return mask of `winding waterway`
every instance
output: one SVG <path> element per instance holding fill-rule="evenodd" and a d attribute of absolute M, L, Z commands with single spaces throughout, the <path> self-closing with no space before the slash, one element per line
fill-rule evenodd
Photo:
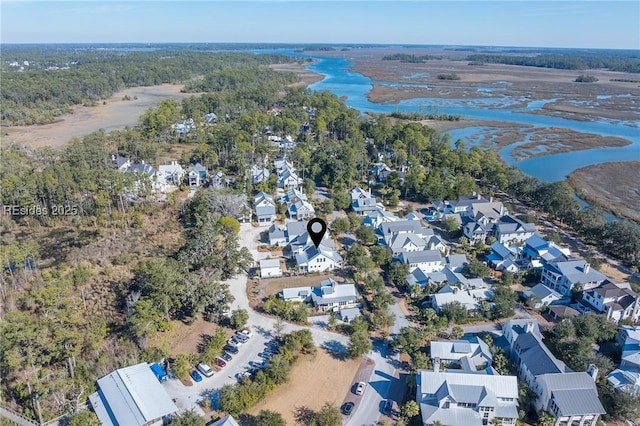
<path fill-rule="evenodd" d="M 630 122 L 600 121 L 587 122 L 529 113 L 554 99 L 531 101 L 524 107 L 509 109 L 496 109 L 521 102 L 521 99 L 505 98 L 488 98 L 479 96 L 478 99 L 453 99 L 421 98 L 402 101 L 396 104 L 374 104 L 367 99 L 367 93 L 371 91 L 373 83 L 398 86 L 395 82 L 374 81 L 363 75 L 349 70 L 350 62 L 341 58 L 323 57 L 308 55 L 318 61 L 307 68 L 324 76 L 324 79 L 310 86 L 311 90 L 329 90 L 342 99 L 349 106 L 362 112 L 389 113 L 396 111 L 420 111 L 432 106 L 442 113 L 462 115 L 466 118 L 493 121 L 501 121 L 531 125 L 535 128 L 559 127 L 571 129 L 578 132 L 591 133 L 607 136 L 618 136 L 629 140 L 631 144 L 624 147 L 599 148 L 548 155 L 516 162 L 509 154 L 517 144 L 510 145 L 500 150 L 500 154 L 507 163 L 520 168 L 523 172 L 547 182 L 562 180 L 575 169 L 594 164 L 615 161 L 625 161 L 640 159 L 640 121 Z M 454 141 L 460 138 L 465 139 L 473 134 L 488 129 L 476 126 L 448 131 Z M 488 87 L 479 91 L 490 91 L 494 88 Z"/>

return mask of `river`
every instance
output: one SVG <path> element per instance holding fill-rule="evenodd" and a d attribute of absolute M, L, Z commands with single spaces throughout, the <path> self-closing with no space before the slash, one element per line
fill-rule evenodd
<path fill-rule="evenodd" d="M 632 143 L 624 147 L 600 148 L 548 155 L 516 162 L 509 153 L 519 144 L 512 144 L 500 150 L 501 157 L 509 164 L 518 167 L 525 173 L 547 182 L 562 180 L 575 169 L 594 164 L 606 162 L 640 159 L 640 121 L 634 122 L 599 121 L 587 122 L 529 113 L 540 108 L 554 99 L 531 101 L 524 107 L 509 109 L 495 108 L 521 103 L 521 99 L 506 98 L 446 99 L 421 98 L 402 101 L 396 104 L 376 104 L 369 101 L 366 96 L 374 84 L 399 85 L 393 82 L 374 81 L 363 75 L 349 70 L 350 62 L 341 58 L 323 57 L 308 55 L 317 61 L 307 69 L 325 75 L 325 79 L 310 86 L 311 90 L 329 90 L 344 100 L 347 105 L 362 112 L 389 113 L 396 111 L 420 111 L 432 106 L 440 112 L 448 114 L 457 114 L 473 119 L 519 123 L 537 128 L 559 127 L 571 129 L 578 132 L 591 133 L 607 136 L 616 136 L 628 139 Z M 460 138 L 467 139 L 476 133 L 490 131 L 486 128 L 475 126 L 448 131 L 454 141 Z M 483 91 L 490 91 L 498 88 L 497 86 L 477 89 Z"/>

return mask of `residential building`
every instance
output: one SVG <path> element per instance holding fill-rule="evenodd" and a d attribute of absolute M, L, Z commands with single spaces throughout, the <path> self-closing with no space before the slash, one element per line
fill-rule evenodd
<path fill-rule="evenodd" d="M 270 173 L 268 169 L 264 167 L 259 167 L 258 165 L 254 165 L 250 170 L 251 177 L 253 185 L 258 185 L 263 182 L 268 182 L 270 175 Z"/>
<path fill-rule="evenodd" d="M 314 245 L 307 246 L 302 252 L 295 255 L 296 264 L 301 272 L 305 273 L 310 272 L 323 272 L 338 269 L 342 267 L 342 257 L 338 252 L 321 244 L 317 247 Z"/>
<path fill-rule="evenodd" d="M 364 226 L 368 226 L 374 229 L 378 229 L 383 223 L 388 222 L 393 222 L 401 219 L 391 213 L 379 208 L 375 210 L 367 212 L 366 213 L 362 223 Z"/>
<path fill-rule="evenodd" d="M 508 215 L 500 217 L 493 227 L 493 235 L 498 242 L 505 244 L 509 242 L 515 242 L 522 243 L 534 235 L 536 230 L 534 223 L 525 223 L 515 217 Z"/>
<path fill-rule="evenodd" d="M 475 366 L 488 366 L 492 364 L 493 356 L 488 346 L 483 340 L 476 336 L 471 337 L 463 340 L 431 341 L 430 348 L 430 358 L 433 360 L 438 360 L 442 363 L 456 363 L 460 364 L 462 358 L 470 358 Z"/>
<path fill-rule="evenodd" d="M 420 268 L 423 272 L 428 273 L 443 270 L 445 265 L 445 262 L 441 255 L 440 251 L 434 250 L 424 250 L 420 251 L 409 251 L 400 253 L 400 262 L 408 264 L 411 272 L 418 268 Z"/>
<path fill-rule="evenodd" d="M 541 283 L 538 283 L 533 287 L 529 290 L 523 291 L 522 293 L 525 298 L 530 306 L 536 309 L 540 309 L 545 306 L 551 305 L 561 300 L 563 296 L 557 292 L 553 290 Z"/>
<path fill-rule="evenodd" d="M 291 219 L 302 220 L 311 218 L 315 216 L 315 210 L 311 204 L 307 200 L 306 194 L 296 189 L 293 188 L 288 191 L 285 194 L 280 200 L 286 204 L 289 216 Z"/>
<path fill-rule="evenodd" d="M 416 379 L 417 388 L 416 395 L 416 400 L 420 407 L 423 425 L 432 425 L 438 422 L 442 425 L 449 425 L 480 426 L 487 425 L 495 420 L 504 426 L 514 426 L 518 417 L 518 393 L 517 378 L 513 376 L 489 375 L 421 370 Z"/>
<path fill-rule="evenodd" d="M 599 416 L 605 412 L 599 400 L 595 382 L 597 374 L 597 368 L 592 364 L 587 372 L 573 372 L 561 361 L 554 357 L 542 341 L 542 337 L 537 321 L 533 319 L 514 319 L 506 322 L 503 326 L 503 334 L 509 344 L 509 354 L 511 359 L 517 367 L 519 377 L 526 382 L 537 396 L 535 406 L 537 410 L 544 410 L 552 414 L 556 419 L 555 426 L 581 425 L 595 425 Z"/>
<path fill-rule="evenodd" d="M 359 305 L 357 301 L 357 292 L 354 284 L 339 284 L 330 277 L 321 281 L 319 286 L 311 287 L 284 288 L 279 294 L 282 299 L 286 301 L 295 301 L 308 303 L 312 303 L 317 310 L 324 312 L 338 312 L 343 310 L 357 308 Z M 351 319 L 355 318 L 354 311 L 346 311 L 345 315 L 350 315 Z"/>
<path fill-rule="evenodd" d="M 561 374 L 545 374 L 537 377 L 538 391 L 539 396 L 536 406 L 539 410 L 545 410 L 556 418 L 555 426 L 567 426 L 571 425 L 582 426 L 595 426 L 600 415 L 606 413 L 599 399 L 594 379 L 597 371 L 590 373 L 584 372 L 573 372 Z"/>
<path fill-rule="evenodd" d="M 433 308 L 437 313 L 441 313 L 443 309 L 446 305 L 454 302 L 458 302 L 464 306 L 469 311 L 480 309 L 479 303 L 482 301 L 489 301 L 493 300 L 493 290 L 489 288 L 469 289 L 464 290 L 454 285 L 444 285 L 437 293 L 428 295 L 422 305 L 423 308 L 428 307 Z"/>
<path fill-rule="evenodd" d="M 228 415 L 212 423 L 208 423 L 208 426 L 240 426 L 238 422 L 230 415 Z"/>
<path fill-rule="evenodd" d="M 564 261 L 569 260 L 570 252 L 569 248 L 562 248 L 552 242 L 546 240 L 537 234 L 535 234 L 526 240 L 522 252 L 523 258 L 529 260 L 532 267 L 541 267 L 545 264 L 551 262 Z"/>
<path fill-rule="evenodd" d="M 280 266 L 280 259 L 266 259 L 259 262 L 260 274 L 261 278 L 276 277 L 280 277 L 284 274 Z"/>
<path fill-rule="evenodd" d="M 553 305 L 549 307 L 547 313 L 553 320 L 559 321 L 565 318 L 569 318 L 569 317 L 581 315 L 581 313 L 575 309 L 569 306 L 561 305 Z"/>
<path fill-rule="evenodd" d="M 360 216 L 364 216 L 371 212 L 379 210 L 384 210 L 384 206 L 376 201 L 369 191 L 364 190 L 359 187 L 355 187 L 351 192 L 351 208 L 356 214 Z"/>
<path fill-rule="evenodd" d="M 564 261 L 548 262 L 542 267 L 541 283 L 565 296 L 571 296 L 571 291 L 577 284 L 581 285 L 582 290 L 586 291 L 596 287 L 603 283 L 607 278 L 605 275 L 594 269 L 585 260 L 568 260 Z"/>
<path fill-rule="evenodd" d="M 618 333 L 618 340 L 622 348 L 622 353 L 621 362 L 619 368 L 610 373 L 607 377 L 608 382 L 618 391 L 635 392 L 640 392 L 640 326 L 625 326 L 621 327 Z"/>
<path fill-rule="evenodd" d="M 272 224 L 269 229 L 268 232 L 269 245 L 274 246 L 286 246 L 288 242 L 286 231 L 286 229 L 274 224 Z"/>
<path fill-rule="evenodd" d="M 503 243 L 496 241 L 491 246 L 491 251 L 487 257 L 489 264 L 495 269 L 499 271 L 507 271 L 515 273 L 526 268 L 526 263 L 521 261 L 521 249 L 516 245 L 505 246 Z"/>
<path fill-rule="evenodd" d="M 163 193 L 167 193 L 168 186 L 164 179 L 159 176 L 158 171 L 149 164 L 145 162 L 140 162 L 142 163 L 131 164 L 126 171 L 136 174 L 136 179 L 134 183 L 134 187 L 131 189 L 134 194 L 142 194 L 140 195 Z"/>
<path fill-rule="evenodd" d="M 302 185 L 303 179 L 299 177 L 293 170 L 289 169 L 285 169 L 277 178 L 277 187 L 285 189 L 298 189 Z"/>
<path fill-rule="evenodd" d="M 331 278 L 327 278 L 321 282 L 319 287 L 314 287 L 311 296 L 314 305 L 319 311 L 326 312 L 337 312 L 343 309 L 358 307 L 357 298 L 357 292 L 354 284 L 339 284 Z"/>
<path fill-rule="evenodd" d="M 597 312 L 605 314 L 608 320 L 618 323 L 620 320 L 629 319 L 634 323 L 640 320 L 640 297 L 630 288 L 629 284 L 618 284 L 607 280 L 599 286 L 583 292 L 582 302 L 587 304 L 587 306 Z"/>
<path fill-rule="evenodd" d="M 121 171 L 126 171 L 131 165 L 132 164 L 129 158 L 124 157 L 119 155 L 112 155 L 112 165 L 116 170 Z"/>
<path fill-rule="evenodd" d="M 254 196 L 252 202 L 256 217 L 259 224 L 268 224 L 272 222 L 276 219 L 276 206 L 275 202 L 271 196 L 263 192 L 260 192 Z"/>
<path fill-rule="evenodd" d="M 102 425 L 114 426 L 119 425 L 135 426 L 162 425 L 164 420 L 179 410 L 146 362 L 135 365 L 119 369 L 97 380 L 98 391 L 89 396 L 89 402 Z"/>
<path fill-rule="evenodd" d="M 171 164 L 165 165 L 167 164 L 159 165 L 158 170 L 159 177 L 163 179 L 168 185 L 180 186 L 185 175 L 185 171 L 177 161 L 172 161 Z"/>
<path fill-rule="evenodd" d="M 208 168 L 199 163 L 192 166 L 187 170 L 188 184 L 191 187 L 197 187 L 202 186 L 206 182 L 208 175 Z"/>

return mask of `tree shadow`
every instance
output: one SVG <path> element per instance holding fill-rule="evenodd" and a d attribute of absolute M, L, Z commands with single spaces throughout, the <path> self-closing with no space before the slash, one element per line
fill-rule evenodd
<path fill-rule="evenodd" d="M 346 360 L 348 356 L 348 350 L 346 346 L 342 343 L 336 340 L 332 340 L 322 343 L 321 348 L 325 350 L 335 359 L 342 361 Z"/>

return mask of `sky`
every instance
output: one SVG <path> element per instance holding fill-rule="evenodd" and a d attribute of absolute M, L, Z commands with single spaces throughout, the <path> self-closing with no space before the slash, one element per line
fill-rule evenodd
<path fill-rule="evenodd" d="M 566 1 L 493 0 L 445 1 L 335 0 L 313 1 L 308 0 L 164 1 L 131 0 L 126 2 L 105 0 L 59 1 L 0 0 L 0 42 L 7 43 L 202 42 L 327 43 L 417 44 L 640 49 L 640 0 L 598 1 Z"/>

